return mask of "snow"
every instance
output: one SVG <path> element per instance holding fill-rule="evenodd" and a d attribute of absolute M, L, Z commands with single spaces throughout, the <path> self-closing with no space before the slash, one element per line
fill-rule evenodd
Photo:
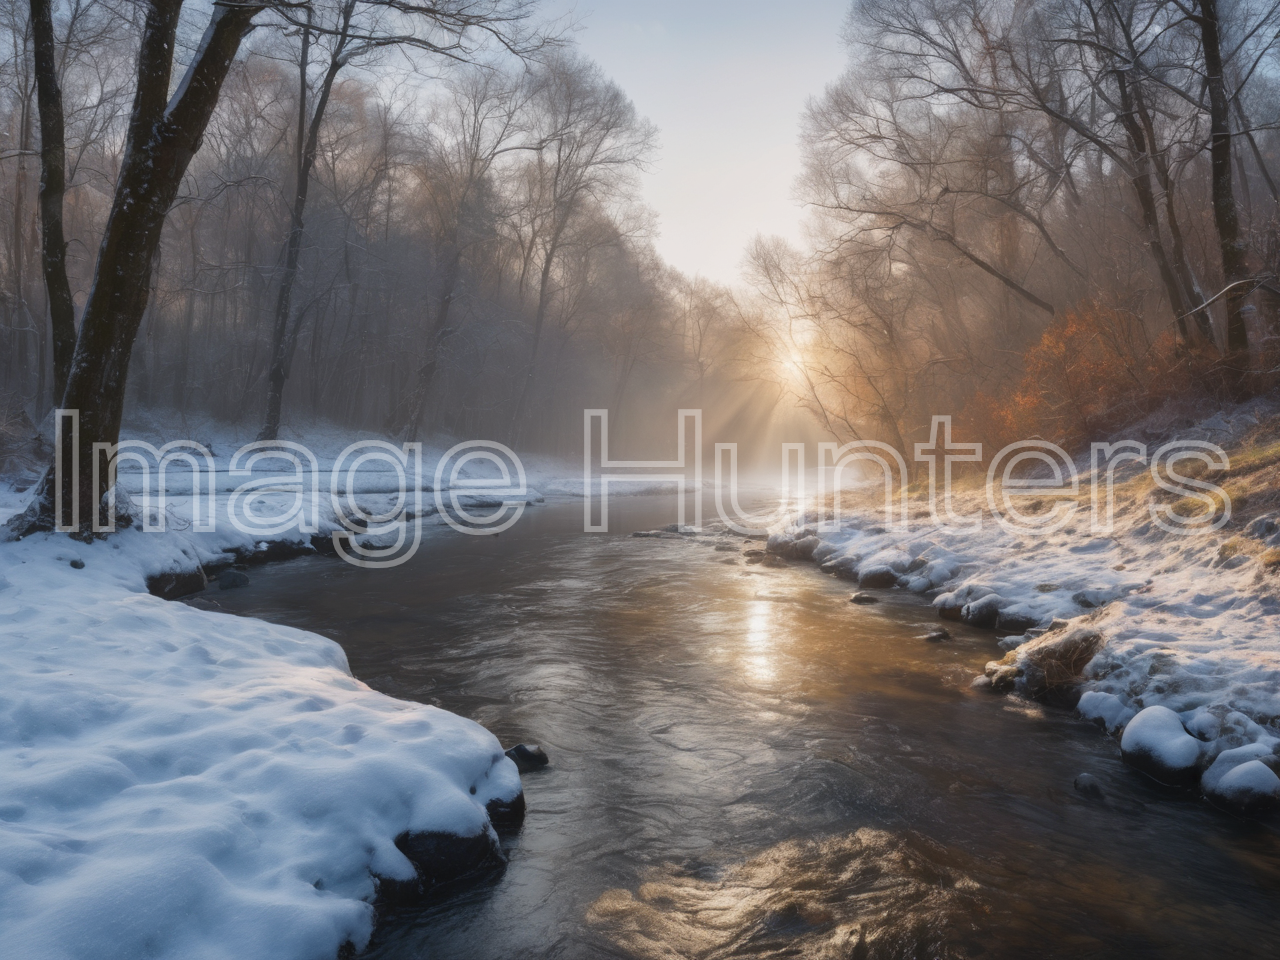
<path fill-rule="evenodd" d="M 1190 778 L 1201 758 L 1202 743 L 1186 732 L 1178 715 L 1167 707 L 1156 705 L 1141 710 L 1126 724 L 1121 740 L 1121 748 L 1126 761 L 1159 780 L 1166 782 L 1176 782 Z"/>
<path fill-rule="evenodd" d="M 1095 690 L 1090 690 L 1083 693 L 1076 708 L 1083 717 L 1098 721 L 1110 733 L 1119 732 L 1135 714 L 1134 710 L 1113 694 Z"/>
<path fill-rule="evenodd" d="M 1252 807 L 1275 807 L 1280 800 L 1280 777 L 1260 759 L 1252 758 L 1232 765 L 1224 774 L 1210 778 L 1207 771 L 1203 786 L 1207 797 L 1232 809 L 1248 809 Z M 1214 763 L 1215 768 L 1225 758 L 1225 754 Z M 1250 749 L 1246 747 L 1228 753 L 1236 753 Z"/>
<path fill-rule="evenodd" d="M 477 724 L 433 707 L 396 701 L 352 678 L 340 646 L 314 634 L 166 602 L 139 592 L 144 577 L 135 553 L 110 541 L 87 545 L 39 535 L 0 549 L 0 648 L 5 680 L 0 688 L 0 920 L 11 955 L 27 958 L 118 957 L 331 957 L 347 939 L 362 946 L 371 931 L 374 875 L 410 879 L 414 870 L 393 842 L 404 831 L 472 836 L 490 830 L 485 804 L 520 791 L 519 775 L 495 738 Z M 170 541 L 174 535 L 135 535 Z"/>
<path fill-rule="evenodd" d="M 1012 635 L 1000 646 L 1021 653 L 1028 640 L 1051 628 L 1084 625 L 1104 635 L 1106 643 L 1083 670 L 1078 710 L 1115 733 L 1146 707 L 1160 706 L 1174 713 L 1185 754 L 1200 740 L 1206 759 L 1245 743 L 1271 743 L 1280 721 L 1280 573 L 1266 569 L 1260 558 L 1266 548 L 1280 546 L 1280 515 L 1271 513 L 1234 528 L 1192 534 L 1167 532 L 1150 520 L 1146 490 L 1133 494 L 1117 489 L 1115 526 L 1108 534 L 1091 533 L 1088 503 L 1057 532 L 1035 535 L 1004 529 L 990 514 L 984 489 L 959 489 L 953 497 L 959 515 L 983 518 L 980 529 L 941 528 L 929 521 L 923 502 L 913 502 L 913 517 L 906 531 L 883 527 L 884 508 L 871 502 L 859 511 L 847 500 L 837 530 L 820 529 L 821 512 L 812 506 L 775 533 L 773 549 L 786 555 L 788 545 L 816 535 L 812 558 L 826 572 L 852 580 L 887 567 L 897 572 L 896 586 L 930 599 L 940 616 L 966 619 Z M 1229 444 L 1276 411 L 1274 401 L 1253 401 L 1182 431 L 1181 438 Z M 1121 481 L 1144 468 L 1132 466 L 1116 470 Z M 1090 480 L 1090 464 L 1079 462 L 1082 485 Z"/>
<path fill-rule="evenodd" d="M 346 941 L 362 948 L 372 931 L 377 878 L 412 880 L 415 868 L 394 843 L 401 834 L 440 833 L 497 841 L 486 808 L 490 801 L 509 802 L 521 792 L 519 773 L 496 739 L 478 724 L 434 707 L 394 700 L 353 679 L 340 646 L 315 634 L 164 601 L 145 593 L 148 576 L 226 562 L 230 551 L 253 551 L 263 541 L 226 523 L 227 493 L 245 479 L 225 474 L 229 456 L 246 439 L 206 424 L 201 433 L 218 462 L 218 529 L 200 533 L 192 526 L 190 487 L 170 505 L 166 533 L 144 533 L 135 526 L 89 544 L 47 533 L 0 545 L 0 928 L 5 931 L 5 954 L 30 960 L 137 958 L 272 960 L 334 956 Z M 354 437 L 318 429 L 306 438 L 327 465 Z M 0 521 L 23 508 L 28 497 L 0 484 Z M 377 506 L 387 478 L 374 476 L 357 484 L 363 502 Z M 141 425 L 131 435 L 164 440 L 166 427 Z M 573 473 L 547 461 L 541 474 L 556 480 Z M 266 539 L 304 541 L 296 529 Z M 321 519 L 322 530 L 335 529 L 332 513 Z M 122 469 L 122 488 L 139 478 Z"/>

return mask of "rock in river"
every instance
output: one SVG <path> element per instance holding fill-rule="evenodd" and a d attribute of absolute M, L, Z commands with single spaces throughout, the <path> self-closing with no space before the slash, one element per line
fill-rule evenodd
<path fill-rule="evenodd" d="M 232 569 L 228 569 L 221 572 L 218 577 L 218 584 L 220 589 L 225 590 L 250 586 L 250 578 L 244 572 Z"/>
<path fill-rule="evenodd" d="M 865 588 L 888 588 L 896 585 L 898 577 L 897 573 L 887 566 L 874 566 L 866 570 L 859 572 L 858 581 L 859 586 Z"/>
<path fill-rule="evenodd" d="M 1087 773 L 1082 773 L 1075 778 L 1074 787 L 1081 795 L 1088 799 L 1098 801 L 1105 799 L 1105 795 L 1097 778 Z"/>
<path fill-rule="evenodd" d="M 1202 743 L 1186 732 L 1177 714 L 1167 707 L 1156 705 L 1141 710 L 1126 726 L 1121 741 L 1122 758 L 1125 762 L 1158 781 L 1169 784 L 1183 784 L 1195 781 L 1202 761 Z"/>
<path fill-rule="evenodd" d="M 1270 746 L 1260 743 L 1253 743 L 1222 752 L 1205 772 L 1201 784 L 1205 797 L 1216 806 L 1244 816 L 1258 816 L 1280 808 L 1280 779 L 1273 768 L 1280 764 L 1280 759 L 1274 755 Z"/>
<path fill-rule="evenodd" d="M 995 628 L 1001 607 L 1006 604 L 1005 600 L 996 594 L 992 593 L 965 604 L 960 613 L 960 619 L 969 625 L 981 628 L 990 629 Z"/>
<path fill-rule="evenodd" d="M 525 774 L 542 768 L 548 765 L 549 759 L 544 750 L 538 745 L 519 744 L 505 751 L 506 756 L 515 762 L 520 773 Z"/>

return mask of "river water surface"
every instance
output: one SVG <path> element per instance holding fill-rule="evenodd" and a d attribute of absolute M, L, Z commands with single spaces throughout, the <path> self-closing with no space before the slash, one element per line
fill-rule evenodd
<path fill-rule="evenodd" d="M 392 696 L 432 703 L 479 721 L 504 741 L 542 744 L 552 765 L 524 778 L 529 811 L 521 833 L 507 840 L 507 868 L 447 889 L 426 905 L 386 912 L 366 955 L 380 960 L 489 958 L 956 957 L 1274 958 L 1280 955 L 1280 845 L 1273 827 L 1232 820 L 1182 791 L 1160 787 L 1122 765 L 1114 742 L 1065 711 L 969 690 L 969 682 L 999 651 L 991 634 L 951 625 L 951 643 L 920 640 L 938 621 L 920 599 L 886 591 L 876 606 L 851 605 L 849 587 L 804 564 L 747 564 L 741 537 L 633 538 L 626 534 L 673 520 L 669 498 L 639 497 L 611 504 L 612 534 L 583 534 L 580 504 L 540 505 L 500 537 L 437 536 L 401 568 L 367 571 L 319 557 L 255 570 L 246 589 L 207 592 L 197 603 L 313 630 L 341 642 L 356 676 Z M 1099 778 L 1106 800 L 1087 800 L 1072 788 L 1083 771 Z"/>

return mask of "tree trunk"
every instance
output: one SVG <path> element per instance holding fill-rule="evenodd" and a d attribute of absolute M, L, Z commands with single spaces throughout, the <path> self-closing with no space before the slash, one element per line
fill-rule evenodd
<path fill-rule="evenodd" d="M 551 236 L 544 262 L 540 274 L 539 296 L 535 313 L 533 334 L 529 360 L 525 372 L 519 400 L 515 409 L 512 426 L 512 442 L 517 441 L 527 419 L 535 380 L 537 360 L 547 308 L 550 298 L 550 276 L 562 232 L 567 218 L 562 218 Z"/>
<path fill-rule="evenodd" d="M 9 526 L 12 535 L 69 524 L 69 516 L 54 517 L 56 485 L 62 481 L 64 509 L 75 503 L 80 534 L 89 535 L 108 484 L 105 469 L 96 485 L 91 482 L 95 443 L 117 444 L 131 352 L 150 295 L 152 274 L 164 222 L 188 165 L 198 148 L 232 61 L 261 6 L 216 6 L 194 59 L 171 101 L 166 104 L 181 0 L 151 0 L 137 57 L 137 81 L 123 160 L 71 366 L 62 406 L 79 412 L 78 454 L 81 475 L 56 478 L 52 467 L 46 471 L 31 507 Z"/>
<path fill-rule="evenodd" d="M 37 99 L 40 119 L 41 161 L 40 203 L 42 268 L 47 294 L 51 329 L 54 376 L 53 394 L 55 406 L 61 402 L 66 387 L 76 340 L 74 306 L 66 270 L 66 244 L 63 225 L 63 201 L 66 185 L 65 139 L 62 94 L 58 80 L 55 43 L 51 14 L 51 0 L 30 0 Z"/>
<path fill-rule="evenodd" d="M 1151 160 L 1148 145 L 1141 125 L 1137 120 L 1126 76 L 1121 72 L 1116 74 L 1121 100 L 1121 121 L 1129 140 L 1135 168 L 1131 177 L 1148 236 L 1148 245 L 1164 286 L 1181 340 L 1185 343 L 1191 342 L 1186 320 L 1189 310 L 1185 295 L 1164 245 L 1157 206 L 1151 182 L 1152 178 Z"/>
<path fill-rule="evenodd" d="M 1141 86 L 1135 83 L 1132 92 L 1133 104 L 1145 135 L 1147 160 L 1163 195 L 1166 221 L 1171 239 L 1171 265 L 1178 280 L 1181 284 L 1188 309 L 1193 312 L 1196 332 L 1201 340 L 1209 344 L 1214 344 L 1211 317 L 1205 308 L 1203 295 L 1195 279 L 1185 252 L 1185 243 L 1177 215 L 1175 194 L 1167 158 L 1158 148 L 1154 122 L 1143 96 Z"/>
<path fill-rule="evenodd" d="M 277 440 L 281 416 L 283 395 L 293 351 L 290 336 L 293 289 L 297 278 L 300 252 L 304 229 L 310 174 L 314 165 L 318 144 L 318 135 L 335 79 L 345 62 L 344 52 L 355 0 L 348 0 L 344 7 L 342 26 L 308 126 L 306 101 L 308 60 L 311 36 L 310 28 L 304 28 L 300 61 L 299 99 L 296 140 L 297 148 L 295 197 L 291 207 L 290 232 L 286 242 L 285 265 L 275 305 L 271 361 L 268 373 L 268 390 L 265 418 L 258 440 Z M 311 11 L 308 7 L 307 14 L 310 23 Z"/>
<path fill-rule="evenodd" d="M 1212 203 L 1225 283 L 1229 288 L 1225 298 L 1227 319 L 1227 353 L 1248 356 L 1249 342 L 1244 313 L 1244 302 L 1249 292 L 1243 282 L 1249 278 L 1246 251 L 1240 236 L 1239 219 L 1233 190 L 1232 139 L 1229 123 L 1229 103 L 1224 80 L 1218 14 L 1216 0 L 1199 0 L 1200 17 L 1196 18 L 1200 29 L 1210 110 L 1210 146 Z"/>
<path fill-rule="evenodd" d="M 446 269 L 445 281 L 435 319 L 428 334 L 425 354 L 418 372 L 418 380 L 410 400 L 410 416 L 406 435 L 409 440 L 418 439 L 426 403 L 438 368 L 440 356 L 444 343 L 452 333 L 449 320 L 461 263 L 461 249 L 455 240 L 449 263 Z"/>

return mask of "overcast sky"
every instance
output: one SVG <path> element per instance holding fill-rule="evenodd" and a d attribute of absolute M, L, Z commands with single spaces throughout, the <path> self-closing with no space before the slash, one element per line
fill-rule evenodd
<path fill-rule="evenodd" d="M 750 0 L 550 0 L 550 11 L 574 9 L 581 28 L 575 36 L 580 45 L 630 96 L 640 112 L 659 127 L 661 150 L 651 172 L 643 177 L 643 198 L 660 216 L 659 252 L 675 267 L 722 282 L 736 282 L 744 246 L 755 233 L 778 234 L 798 241 L 801 209 L 793 200 L 794 181 L 800 170 L 797 136 L 804 102 L 839 75 L 846 59 L 839 35 L 849 0 L 797 0 L 769 3 Z"/>

